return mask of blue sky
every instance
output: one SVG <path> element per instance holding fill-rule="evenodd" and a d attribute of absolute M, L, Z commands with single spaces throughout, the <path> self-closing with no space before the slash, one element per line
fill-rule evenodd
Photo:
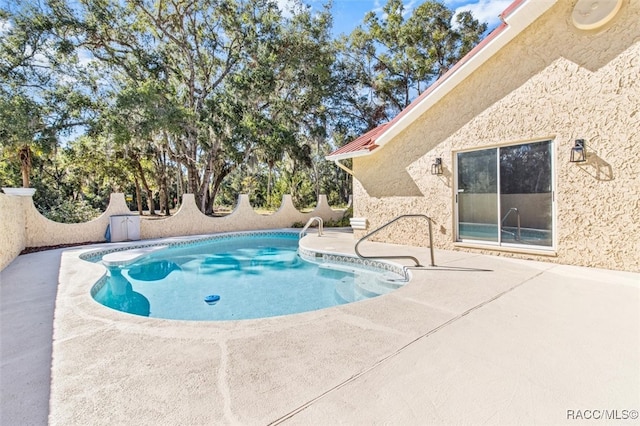
<path fill-rule="evenodd" d="M 361 24 L 366 13 L 370 11 L 381 11 L 387 0 L 333 0 L 334 34 L 349 33 L 358 25 Z M 471 10 L 474 16 L 482 22 L 487 22 L 490 30 L 494 28 L 500 23 L 498 15 L 502 13 L 514 0 L 441 0 L 450 8 L 457 11 L 466 10 Z M 410 14 L 413 9 L 426 0 L 404 0 L 405 10 Z M 305 3 L 315 7 L 320 8 L 328 0 L 301 0 Z M 286 9 L 293 0 L 277 0 L 281 7 Z M 6 6 L 16 0 L 0 0 L 0 6 Z M 0 31 L 2 26 L 0 21 Z"/>
<path fill-rule="evenodd" d="M 333 0 L 334 34 L 346 33 L 350 33 L 355 27 L 361 23 L 366 13 L 370 11 L 380 11 L 386 2 L 386 0 Z M 467 10 L 471 10 L 474 16 L 482 22 L 487 22 L 490 29 L 495 28 L 500 22 L 498 15 L 504 11 L 514 0 L 441 0 L 451 9 L 458 11 Z M 412 9 L 424 2 L 424 0 L 404 0 L 405 10 L 410 14 Z M 306 0 L 305 3 L 309 4 L 313 7 L 319 7 L 326 1 L 322 0 Z M 285 5 L 289 0 L 277 0 L 281 5 Z"/>

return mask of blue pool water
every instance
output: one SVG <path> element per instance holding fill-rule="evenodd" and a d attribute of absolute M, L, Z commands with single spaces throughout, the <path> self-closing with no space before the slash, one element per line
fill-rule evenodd
<path fill-rule="evenodd" d="M 298 238 L 296 234 L 285 234 L 277 236 L 239 236 L 157 251 L 129 265 L 117 267 L 110 266 L 107 280 L 96 285 L 92 292 L 96 301 L 111 308 L 132 314 L 159 318 L 189 320 L 232 320 L 268 317 L 315 310 L 372 297 L 392 291 L 397 285 L 386 285 L 378 279 L 382 272 L 333 267 L 303 261 L 297 254 Z"/>

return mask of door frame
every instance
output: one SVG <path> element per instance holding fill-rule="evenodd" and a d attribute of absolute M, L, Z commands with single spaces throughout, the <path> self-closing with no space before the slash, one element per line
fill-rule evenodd
<path fill-rule="evenodd" d="M 555 252 L 558 240 L 557 231 L 556 169 L 556 143 L 555 136 L 550 137 L 540 138 L 535 139 L 514 141 L 491 145 L 456 150 L 452 150 L 453 180 L 453 216 L 453 242 L 459 244 L 483 246 L 489 246 L 496 249 L 525 249 L 529 251 Z M 538 143 L 549 142 L 550 161 L 551 197 L 551 246 L 527 244 L 506 243 L 502 241 L 501 222 L 501 216 L 500 165 L 500 149 L 506 147 Z M 459 219 L 458 162 L 458 154 L 468 152 L 487 150 L 497 149 L 496 154 L 497 190 L 497 210 L 498 242 L 491 241 L 468 239 L 460 239 Z"/>

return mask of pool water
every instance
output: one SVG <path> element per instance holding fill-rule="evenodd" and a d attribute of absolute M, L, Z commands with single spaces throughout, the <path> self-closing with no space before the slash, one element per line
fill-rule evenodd
<path fill-rule="evenodd" d="M 297 255 L 298 239 L 296 235 L 275 237 L 242 236 L 190 246 L 163 249 L 148 255 L 132 264 L 116 267 L 110 265 L 108 279 L 94 293 L 95 300 L 108 307 L 132 314 L 159 318 L 187 320 L 230 320 L 269 317 L 309 311 L 335 306 L 390 292 L 398 286 L 380 284 L 381 272 L 348 268 L 340 269 L 308 262 Z M 204 301 L 209 296 L 219 296 L 219 300 Z"/>

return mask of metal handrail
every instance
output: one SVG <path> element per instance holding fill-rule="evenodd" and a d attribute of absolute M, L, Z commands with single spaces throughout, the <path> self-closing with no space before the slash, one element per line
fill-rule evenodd
<path fill-rule="evenodd" d="M 323 234 L 323 219 L 320 217 L 311 217 L 303 228 L 301 232 L 299 234 L 299 238 L 303 237 L 306 231 L 311 225 L 314 221 L 318 221 L 318 236 L 322 236 Z"/>
<path fill-rule="evenodd" d="M 424 214 L 405 214 L 397 217 L 359 239 L 354 248 L 355 252 L 360 258 L 367 259 L 410 259 L 415 262 L 415 266 L 420 267 L 422 266 L 416 257 L 408 255 L 403 256 L 399 255 L 373 256 L 365 256 L 360 253 L 358 249 L 359 244 L 363 242 L 366 239 L 399 220 L 405 218 L 414 218 L 419 217 L 428 219 L 429 233 L 429 246 L 430 250 L 431 266 L 435 266 L 433 245 L 432 228 L 432 219 Z"/>
<path fill-rule="evenodd" d="M 503 218 L 501 222 L 501 228 L 502 232 L 505 232 L 509 234 L 513 235 L 517 242 L 521 240 L 521 224 L 520 213 L 518 209 L 514 207 L 513 207 L 508 210 L 508 211 Z M 517 218 L 517 235 L 509 231 L 502 229 L 504 223 L 509 216 L 513 211 L 515 211 Z"/>

